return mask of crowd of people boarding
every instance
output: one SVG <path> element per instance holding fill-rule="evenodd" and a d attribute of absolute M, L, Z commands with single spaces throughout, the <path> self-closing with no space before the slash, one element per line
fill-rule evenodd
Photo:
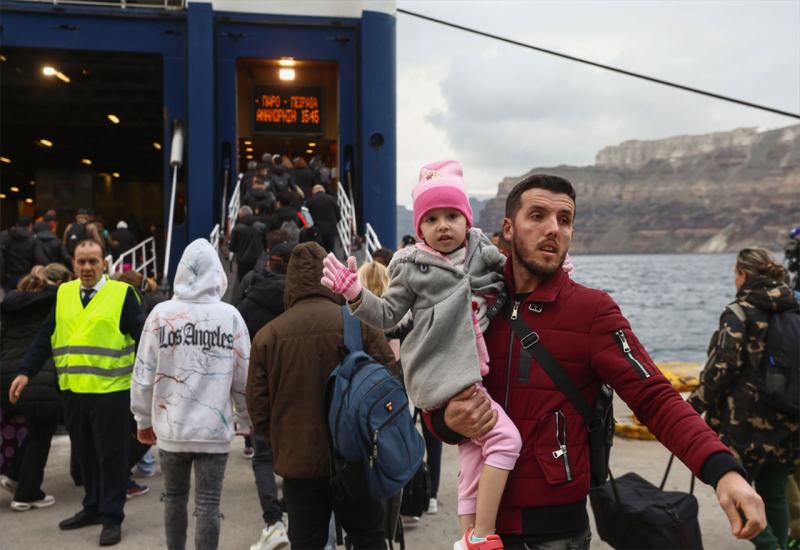
<path fill-rule="evenodd" d="M 743 249 L 734 266 L 738 309 L 725 311 L 698 388 L 687 403 L 658 370 L 610 295 L 575 283 L 568 254 L 579 200 L 570 181 L 540 173 L 525 177 L 509 193 L 502 228 L 491 240 L 475 227 L 460 163 L 444 160 L 423 166 L 413 196 L 415 234 L 404 237 L 399 250 L 380 249 L 362 266 L 337 241 L 338 208 L 325 172 L 279 155 L 264 155 L 242 178 L 242 205 L 229 239 L 237 271 L 231 303 L 224 302 L 229 280 L 217 250 L 202 238 L 183 249 L 169 299 L 135 272 L 106 276 L 106 245 L 129 242 L 79 212 L 74 223 L 86 225 L 86 235 L 60 240 L 67 257 L 39 265 L 44 240 L 34 242 L 31 262 L 3 272 L 8 291 L 2 303 L 2 419 L 23 418 L 28 433 L 0 478 L 0 486 L 11 494 L 11 510 L 22 512 L 54 505 L 56 498 L 43 490 L 44 470 L 55 425 L 63 421 L 73 446 L 73 480 L 85 490 L 81 509 L 57 525 L 62 531 L 100 525 L 99 545 L 119 544 L 134 468 L 148 468 L 147 453 L 152 447 L 164 479 L 163 528 L 166 548 L 185 549 L 190 521 L 188 497 L 194 492 L 194 539 L 196 549 L 226 548 L 221 498 L 232 442 L 240 435 L 252 463 L 254 492 L 262 512 L 262 532 L 250 550 L 331 548 L 337 544 L 336 525 L 344 530 L 346 543 L 356 549 L 385 548 L 397 535 L 394 501 L 354 495 L 331 484 L 332 460 L 324 395 L 328 377 L 343 357 L 343 312 L 359 319 L 364 351 L 400 377 L 420 416 L 430 482 L 425 511 L 438 512 L 442 442 L 459 445 L 458 510 L 461 537 L 452 546 L 459 550 L 513 548 L 586 549 L 592 540 L 586 506 L 591 483 L 590 443 L 584 419 L 528 352 L 534 334 L 591 403 L 604 383 L 612 387 L 659 440 L 703 482 L 713 486 L 736 539 L 752 539 L 756 548 L 789 548 L 791 528 L 787 487 L 800 458 L 800 420 L 790 412 L 775 412 L 760 395 L 753 374 L 763 355 L 765 333 L 773 314 L 799 310 L 785 271 L 764 249 Z M 403 520 L 407 527 L 421 520 L 416 514 Z"/>

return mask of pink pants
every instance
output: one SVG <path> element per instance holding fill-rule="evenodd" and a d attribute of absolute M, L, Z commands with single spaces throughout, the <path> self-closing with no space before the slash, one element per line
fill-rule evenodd
<path fill-rule="evenodd" d="M 470 440 L 459 445 L 458 504 L 458 515 L 474 514 L 476 510 L 479 478 L 484 464 L 500 469 L 509 471 L 513 469 L 521 449 L 521 438 L 517 429 L 502 407 L 491 399 L 491 406 L 498 414 L 497 423 L 488 433 L 481 437 Z M 485 387 L 478 385 L 485 392 Z"/>

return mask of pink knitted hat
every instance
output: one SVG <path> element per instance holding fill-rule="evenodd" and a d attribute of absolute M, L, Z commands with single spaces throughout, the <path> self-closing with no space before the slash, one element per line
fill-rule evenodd
<path fill-rule="evenodd" d="M 459 210 L 466 218 L 470 228 L 473 222 L 473 214 L 467 193 L 463 186 L 463 179 L 462 168 L 459 162 L 454 160 L 442 160 L 425 165 L 421 168 L 418 183 L 412 192 L 414 225 L 417 236 L 422 238 L 419 228 L 424 214 L 435 208 L 453 208 Z"/>

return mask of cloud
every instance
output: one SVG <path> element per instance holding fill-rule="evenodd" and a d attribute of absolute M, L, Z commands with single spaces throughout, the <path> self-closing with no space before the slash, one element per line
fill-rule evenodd
<path fill-rule="evenodd" d="M 406 204 L 420 164 L 439 158 L 451 157 L 461 160 L 470 192 L 492 193 L 503 176 L 521 174 L 532 167 L 562 164 L 590 165 L 600 148 L 631 139 L 655 139 L 676 135 L 728 130 L 744 126 L 777 127 L 794 123 L 787 118 L 656 85 L 494 41 L 398 14 L 398 127 L 399 157 L 398 200 Z M 698 2 L 551 2 L 459 3 L 459 11 L 452 10 L 453 2 L 399 2 L 400 7 L 623 68 L 800 113 L 800 2 Z"/>

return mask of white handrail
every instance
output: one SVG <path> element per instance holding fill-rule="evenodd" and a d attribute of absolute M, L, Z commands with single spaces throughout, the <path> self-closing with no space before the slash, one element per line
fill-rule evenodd
<path fill-rule="evenodd" d="M 237 183 L 233 191 L 229 202 L 227 220 L 228 225 L 227 230 L 227 235 L 229 238 L 230 233 L 237 221 L 238 217 L 238 213 L 241 203 L 241 186 L 244 174 L 240 173 L 237 179 Z"/>
<path fill-rule="evenodd" d="M 145 279 L 148 277 L 148 270 L 154 279 L 157 275 L 157 265 L 156 246 L 154 237 L 150 237 L 120 255 L 116 260 L 109 264 L 109 274 L 113 276 L 115 274 L 123 271 L 124 264 L 131 263 L 131 270 L 141 273 Z"/>
<path fill-rule="evenodd" d="M 216 224 L 210 233 L 209 240 L 213 247 L 216 252 L 219 252 L 220 236 L 221 231 L 220 224 Z"/>
<path fill-rule="evenodd" d="M 230 236 L 234 226 L 238 220 L 238 212 L 241 202 L 241 188 L 244 174 L 240 173 L 237 179 L 237 183 L 231 195 L 228 207 L 227 226 L 225 232 L 225 238 L 226 242 L 230 240 Z M 233 254 L 232 251 L 229 255 L 229 259 L 233 260 Z"/>
<path fill-rule="evenodd" d="M 372 227 L 370 223 L 366 223 L 365 226 L 365 259 L 367 262 L 371 262 L 373 253 L 378 249 L 381 248 L 381 244 L 377 235 Z"/>
<path fill-rule="evenodd" d="M 346 256 L 350 254 L 352 241 L 355 234 L 355 210 L 340 182 L 337 188 L 337 201 L 341 217 L 337 225 L 338 234 Z"/>

